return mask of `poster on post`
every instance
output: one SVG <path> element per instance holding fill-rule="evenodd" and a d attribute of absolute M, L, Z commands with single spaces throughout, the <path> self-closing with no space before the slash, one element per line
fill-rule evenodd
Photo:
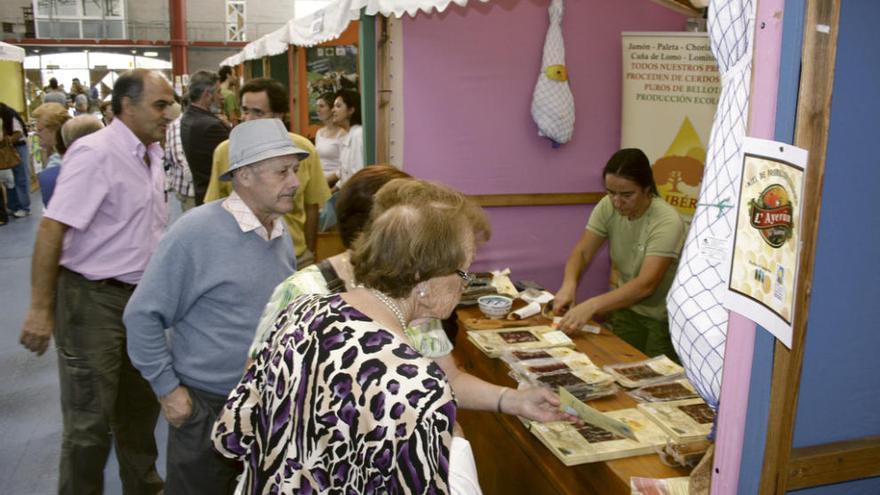
<path fill-rule="evenodd" d="M 652 164 L 656 184 L 661 195 L 667 202 L 676 208 L 688 224 L 695 211 L 704 169 L 709 136 L 721 89 L 718 68 L 706 33 L 676 32 L 672 33 L 624 32 L 622 36 L 623 72 L 621 148 L 642 148 Z"/>
<path fill-rule="evenodd" d="M 795 287 L 797 278 L 801 229 L 804 179 L 807 162 L 807 151 L 787 144 L 747 137 L 744 142 L 741 180 L 730 260 L 730 274 L 724 304 L 726 308 L 744 315 L 769 331 L 787 346 L 791 348 Z"/>
<path fill-rule="evenodd" d="M 316 107 L 316 100 L 323 94 L 336 92 L 342 89 L 347 89 L 357 92 L 359 88 L 358 55 L 358 46 L 353 44 L 346 45 L 316 46 L 306 48 L 307 89 L 308 101 L 308 124 L 317 125 L 322 124 L 317 116 Z"/>

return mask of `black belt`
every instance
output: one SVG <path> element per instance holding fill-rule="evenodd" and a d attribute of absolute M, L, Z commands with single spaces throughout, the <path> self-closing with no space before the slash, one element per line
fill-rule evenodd
<path fill-rule="evenodd" d="M 103 279 L 97 280 L 91 280 L 79 273 L 63 267 L 61 268 L 77 276 L 82 278 L 88 282 L 95 284 L 101 285 L 105 285 L 120 288 L 133 293 L 137 286 L 136 284 L 127 283 L 114 278 Z"/>
<path fill-rule="evenodd" d="M 92 281 L 99 284 L 107 285 L 119 288 L 132 292 L 136 289 L 137 285 L 124 282 L 117 279 L 110 278 L 108 279 L 98 280 Z"/>

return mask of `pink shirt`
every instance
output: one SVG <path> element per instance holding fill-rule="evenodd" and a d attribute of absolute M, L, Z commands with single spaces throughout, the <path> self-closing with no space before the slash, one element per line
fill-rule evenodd
<path fill-rule="evenodd" d="M 138 283 L 165 229 L 167 216 L 164 189 L 163 151 L 157 142 L 146 147 L 121 120 L 115 119 L 108 127 L 77 140 L 65 154 L 54 194 L 44 216 L 69 226 L 64 238 L 60 265 L 93 280 L 112 278 L 128 283 Z M 149 151 L 150 167 L 142 158 Z"/>

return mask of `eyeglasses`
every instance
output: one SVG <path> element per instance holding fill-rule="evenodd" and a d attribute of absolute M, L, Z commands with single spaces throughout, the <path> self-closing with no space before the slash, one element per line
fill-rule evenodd
<path fill-rule="evenodd" d="M 473 279 L 474 278 L 472 274 L 466 271 L 460 270 L 456 270 L 455 272 L 464 282 L 469 284 Z"/>

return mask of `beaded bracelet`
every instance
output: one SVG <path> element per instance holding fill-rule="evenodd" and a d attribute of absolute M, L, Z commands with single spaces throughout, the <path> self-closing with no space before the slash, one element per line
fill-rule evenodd
<path fill-rule="evenodd" d="M 500 394 L 496 405 L 496 409 L 498 413 L 502 413 L 502 400 L 504 396 L 510 389 L 505 387 Z"/>

